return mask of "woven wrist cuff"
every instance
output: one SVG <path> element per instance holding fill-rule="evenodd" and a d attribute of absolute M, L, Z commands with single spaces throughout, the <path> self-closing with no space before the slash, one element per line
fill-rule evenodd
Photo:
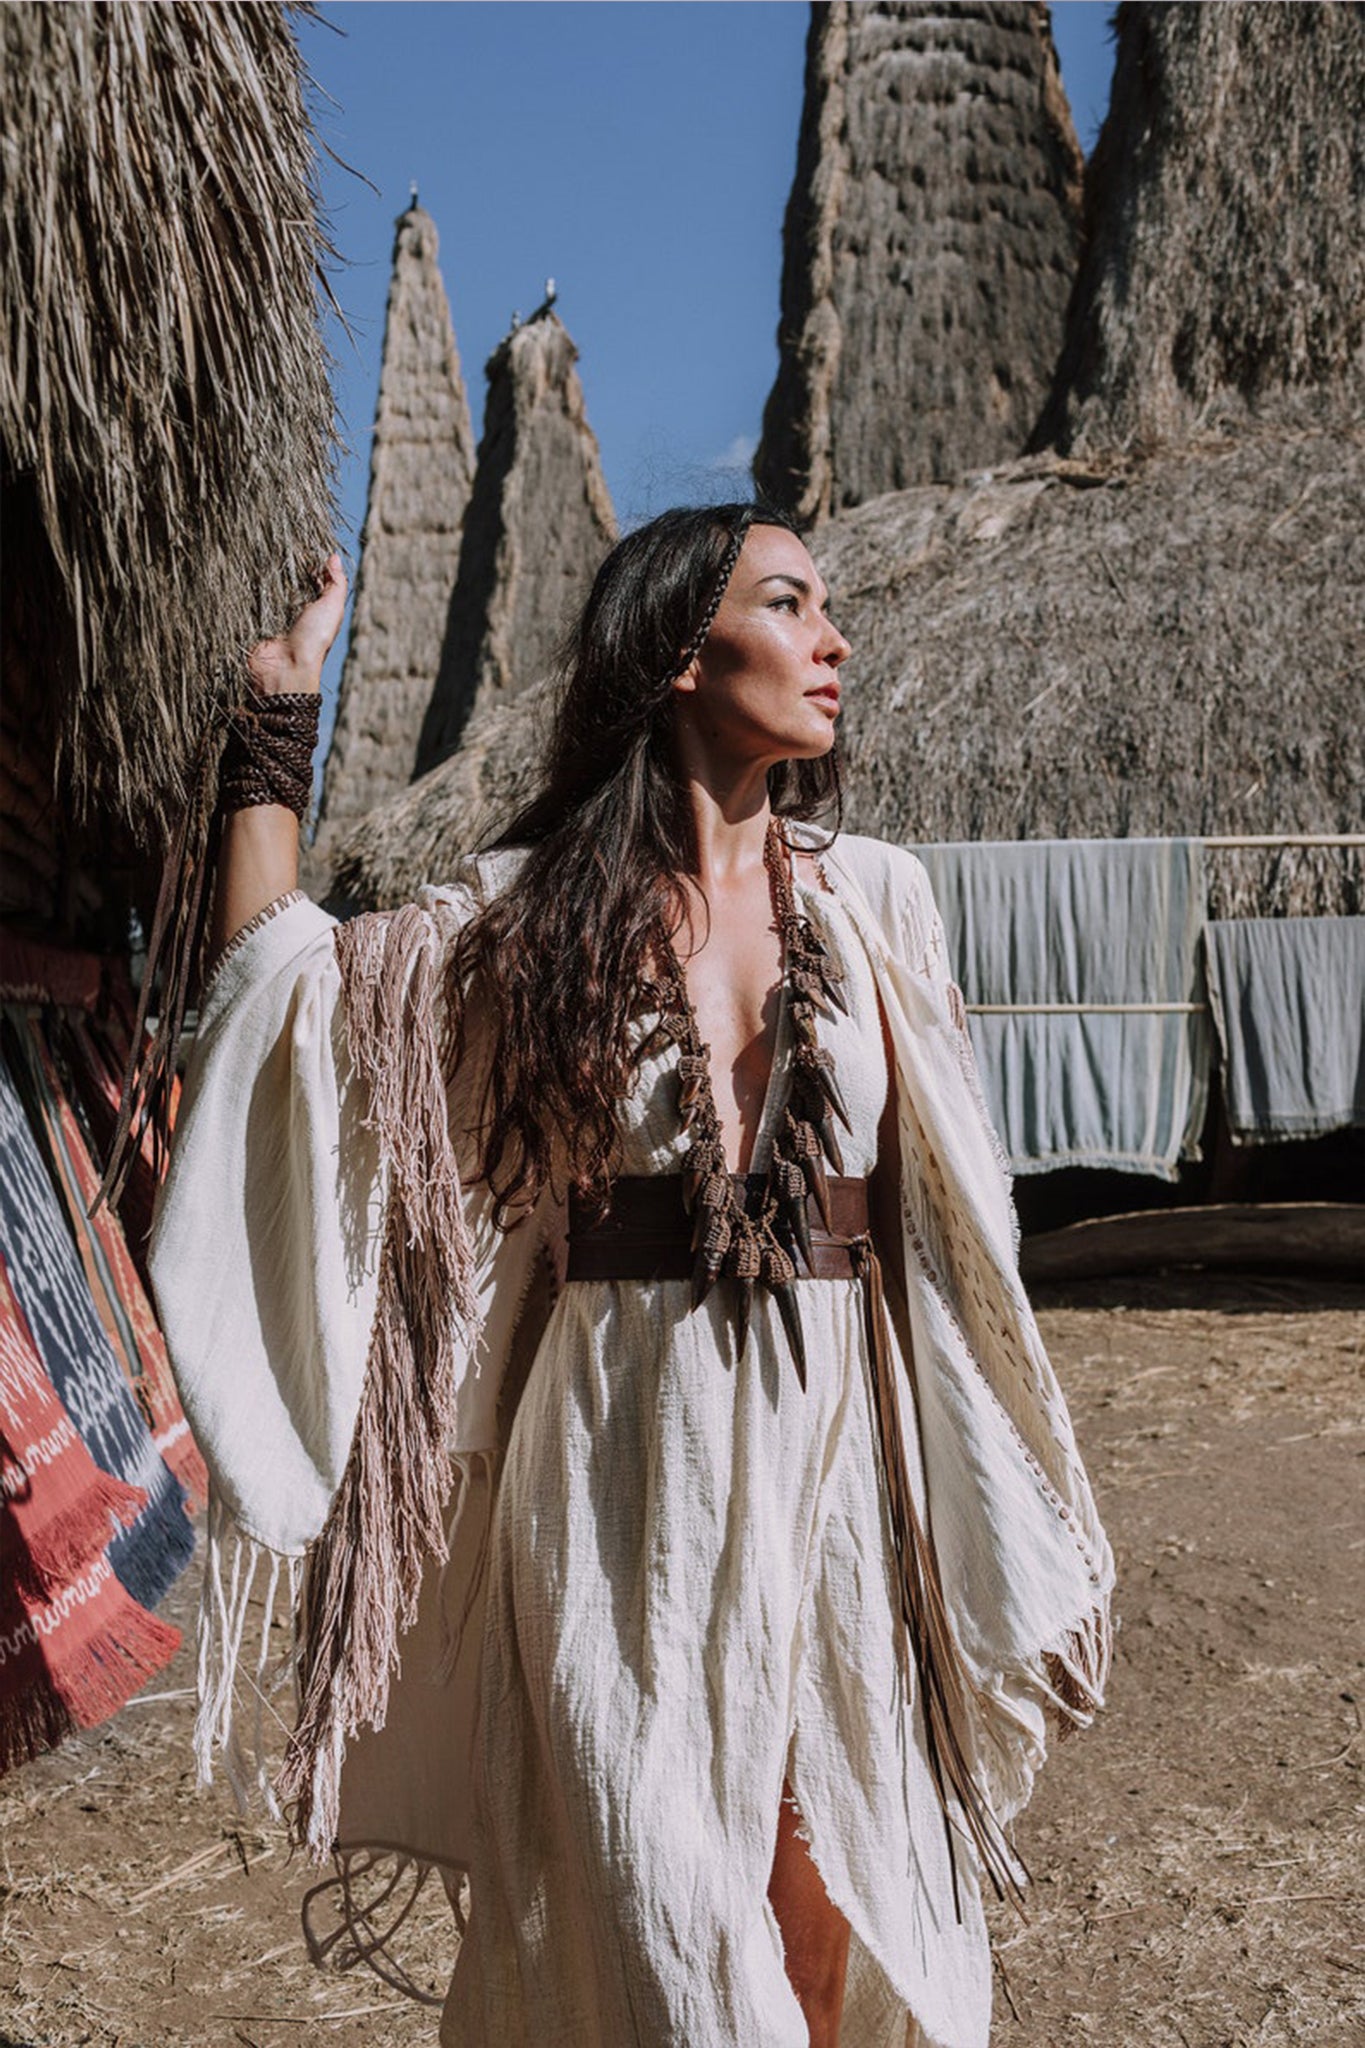
<path fill-rule="evenodd" d="M 302 820 L 308 813 L 312 795 L 312 761 L 319 733 L 321 698 L 317 691 L 263 694 L 249 687 L 245 701 L 231 713 L 230 731 L 223 757 L 219 786 L 220 804 L 225 813 L 263 804 L 279 804 L 293 811 Z"/>

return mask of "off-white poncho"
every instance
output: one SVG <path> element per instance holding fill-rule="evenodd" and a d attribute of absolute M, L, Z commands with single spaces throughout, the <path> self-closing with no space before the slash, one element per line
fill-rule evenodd
<path fill-rule="evenodd" d="M 811 1390 L 801 1394 L 776 1319 L 759 1313 L 745 1358 L 735 1361 L 721 1288 L 693 1315 L 684 1283 L 573 1283 L 557 1295 L 552 1274 L 564 1215 L 551 1196 L 510 1236 L 492 1231 L 484 1197 L 460 1194 L 437 1062 L 442 958 L 459 923 L 505 870 L 487 865 L 415 910 L 340 927 L 302 898 L 274 907 L 235 943 L 207 992 L 152 1255 L 157 1292 L 185 1404 L 216 1485 L 201 1674 L 201 1756 L 223 1742 L 238 1774 L 245 1764 L 229 1715 L 251 1578 L 311 1552 L 312 1684 L 288 1782 L 315 1850 L 383 1845 L 470 1875 L 474 1910 L 442 2026 L 447 2044 L 801 2044 L 806 2038 L 765 1894 L 783 1776 L 792 1781 L 827 1888 L 854 1930 L 843 2041 L 856 2048 L 922 2038 L 946 2048 L 983 2048 L 989 2032 L 990 1964 L 974 1885 L 957 1920 L 915 1703 L 899 1689 L 887 1549 L 855 1282 L 803 1284 Z M 903 851 L 841 837 L 801 902 L 846 970 L 852 1015 L 827 1034 L 855 1122 L 851 1172 L 870 1170 L 886 1083 L 881 1016 L 894 1054 L 907 1315 L 897 1329 L 908 1458 L 931 1521 L 952 1624 L 981 1701 L 969 1744 L 1002 1821 L 1022 1807 L 1044 1753 L 1045 1715 L 1088 1720 L 1105 1681 L 1112 1565 L 1061 1398 L 1017 1277 L 1012 1209 L 923 870 Z M 675 1171 L 682 1158 L 664 1057 L 646 1065 L 623 1116 L 624 1171 Z M 416 1621 L 401 1638 L 401 1676 L 386 1684 L 404 1594 Z M 782 1096 L 783 1029 L 759 1147 Z M 422 1563 L 424 1542 L 445 1529 L 451 1561 Z M 433 1274 L 446 1305 L 435 1344 L 427 1311 Z M 457 1076 L 449 1126 L 466 1122 Z"/>

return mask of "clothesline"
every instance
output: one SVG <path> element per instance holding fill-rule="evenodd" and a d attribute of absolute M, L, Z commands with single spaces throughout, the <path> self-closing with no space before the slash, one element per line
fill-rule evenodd
<path fill-rule="evenodd" d="M 1064 1002 L 1001 1004 L 968 1003 L 964 1006 L 969 1014 L 982 1015 L 1080 1015 L 1099 1014 L 1116 1015 L 1139 1014 L 1203 1014 L 1209 1009 L 1206 1003 L 1171 1001 L 1173 1002 L 1091 1003 Z"/>
<path fill-rule="evenodd" d="M 1226 850 L 1265 847 L 1365 847 L 1365 834 L 1274 834 L 1206 836 L 1199 842 L 1206 848 Z"/>

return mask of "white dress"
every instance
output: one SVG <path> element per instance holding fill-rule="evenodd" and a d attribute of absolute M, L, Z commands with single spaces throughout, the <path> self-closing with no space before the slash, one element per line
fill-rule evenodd
<path fill-rule="evenodd" d="M 574 1281 L 561 1291 L 516 1410 L 494 1512 L 476 1771 L 482 1826 L 471 1878 L 472 1916 L 447 2005 L 441 2040 L 451 2048 L 594 2048 L 627 2043 L 802 2048 L 808 2031 L 784 1971 L 781 1935 L 767 1898 L 784 1776 L 792 1783 L 828 1893 L 853 1926 L 845 2048 L 901 2048 L 912 2011 L 932 2042 L 985 2042 L 989 2018 L 989 1959 L 976 1888 L 968 1880 L 957 1925 L 941 1815 L 898 1667 L 890 1549 L 869 1387 L 861 1284 L 846 1279 L 799 1284 L 809 1372 L 803 1393 L 772 1297 L 757 1289 L 749 1346 L 736 1361 L 732 1288 L 724 1282 L 693 1312 L 688 1281 Z M 848 1174 L 872 1171 L 889 1079 L 872 974 L 834 898 L 803 886 L 802 903 L 843 968 L 850 1015 L 821 1023 L 853 1125 L 841 1139 Z M 676 1107 L 676 1047 L 648 1058 L 622 1115 L 623 1173 L 673 1174 L 686 1153 Z M 763 1170 L 787 1091 L 791 1036 L 785 1004 L 752 1168 Z"/>
<path fill-rule="evenodd" d="M 737 1361 L 727 1283 L 692 1313 L 687 1282 L 573 1282 L 549 1305 L 536 1275 L 563 1211 L 543 1202 L 530 1228 L 494 1233 L 484 1191 L 466 1190 L 447 1452 L 454 1489 L 450 1567 L 429 1562 L 399 1673 L 316 1754 L 310 1847 L 385 1847 L 470 1877 L 471 1919 L 441 2023 L 444 2048 L 796 2048 L 807 2039 L 767 1897 L 784 1776 L 792 1783 L 828 1893 L 852 1925 L 844 2048 L 903 2048 L 915 2022 L 932 2048 L 987 2048 L 991 1967 L 979 1901 L 965 1855 L 960 1923 L 916 1705 L 904 1693 L 858 1282 L 799 1282 L 809 1373 L 803 1392 L 774 1305 L 757 1291 L 748 1351 Z M 436 1054 L 442 950 L 476 903 L 464 882 L 415 909 L 342 927 L 300 899 L 269 908 L 235 944 L 206 992 L 152 1248 L 157 1295 L 184 1404 L 213 1481 L 196 1733 L 202 1771 L 219 1752 L 247 1778 L 233 1687 L 263 1670 L 246 1634 L 253 1583 L 282 1598 L 355 1507 L 356 1454 L 388 1385 L 376 1273 L 395 1199 L 421 1199 L 414 1130 L 442 1173 L 447 1110 Z M 901 850 L 843 835 L 822 861 L 831 893 L 797 880 L 801 901 L 845 971 L 850 1016 L 818 1024 L 852 1116 L 846 1170 L 873 1166 L 892 1050 L 902 1237 L 882 1258 L 904 1264 L 906 1322 L 893 1328 L 906 1463 L 932 1525 L 951 1624 L 977 1693 L 976 1768 L 1003 1822 L 1027 1801 L 1052 1719 L 1083 1724 L 1101 1700 L 1108 1661 L 1112 1561 L 1057 1384 L 1019 1282 L 1009 1200 L 923 868 Z M 673 1173 L 682 1162 L 673 1050 L 647 1061 L 623 1114 L 624 1172 Z M 382 1461 L 367 1506 L 402 1528 L 412 1490 L 405 1451 Z M 334 1698 L 352 1702 L 360 1614 L 343 1610 Z M 769 1142 L 788 1082 L 790 1031 L 783 1017 L 760 1141 Z"/>

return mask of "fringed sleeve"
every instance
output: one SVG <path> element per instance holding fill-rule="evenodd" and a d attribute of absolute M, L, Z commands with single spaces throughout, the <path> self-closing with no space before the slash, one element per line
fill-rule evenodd
<path fill-rule="evenodd" d="M 444 1509 L 451 1482 L 450 1449 L 455 1430 L 458 1359 L 468 1358 L 476 1319 L 474 1261 L 450 1126 L 442 1044 L 442 983 L 455 921 L 448 911 L 412 906 L 389 915 L 356 919 L 337 938 L 350 1055 L 368 1096 L 368 1129 L 378 1139 L 387 1187 L 369 1352 L 348 1459 L 328 1516 L 307 1560 L 299 1624 L 300 1712 L 277 1788 L 292 1810 L 296 1831 L 318 1858 L 327 1854 L 336 1835 L 344 1745 L 363 1728 L 383 1728 L 402 1633 L 414 1623 L 425 1563 L 446 1556 Z"/>
<path fill-rule="evenodd" d="M 912 1398 L 919 1425 L 933 1537 L 956 1637 L 976 1680 L 979 1714 L 971 1745 L 997 1817 L 1005 1822 L 1025 1803 L 1046 1749 L 1047 1721 L 1064 1729 L 1087 1722 L 1102 1702 L 1110 1655 L 1113 1561 L 1061 1391 L 1019 1278 L 1015 1219 L 1008 1176 L 982 1098 L 927 876 L 911 854 L 872 841 L 840 837 L 825 862 L 868 947 L 895 1055 L 906 1285 L 912 1338 Z"/>
<path fill-rule="evenodd" d="M 450 1132 L 443 1060 L 445 963 L 461 914 L 450 902 L 337 924 L 309 901 L 294 896 L 269 907 L 224 952 L 205 995 L 150 1253 L 156 1292 L 187 1415 L 211 1471 L 209 1546 L 200 1635 L 200 1710 L 195 1738 L 203 1777 L 220 1749 L 238 1793 L 268 1787 L 265 1753 L 286 1754 L 277 1789 L 316 1855 L 329 1849 L 336 1823 L 345 1742 L 362 1727 L 382 1727 L 401 1634 L 412 1618 L 426 1562 L 445 1557 L 444 1509 L 451 1486 L 461 1384 L 473 1371 L 477 1317 L 473 1255 Z M 267 1655 L 272 1606 L 283 1596 L 295 1611 L 300 1707 L 297 1724 Z"/>
<path fill-rule="evenodd" d="M 279 1757 L 292 1719 L 291 1674 L 271 1621 L 290 1617 L 299 1593 L 303 1554 L 322 1529 L 351 1450 L 374 1314 L 383 1194 L 379 1150 L 348 1051 L 333 919 L 297 893 L 270 906 L 232 941 L 206 986 L 151 1243 L 150 1264 L 161 1319 L 186 1414 L 210 1471 L 211 1491 L 199 1633 L 199 1709 L 195 1739 L 201 1781 L 219 1753 L 239 1800 L 261 1792 L 273 1809 L 266 1756 Z"/>

